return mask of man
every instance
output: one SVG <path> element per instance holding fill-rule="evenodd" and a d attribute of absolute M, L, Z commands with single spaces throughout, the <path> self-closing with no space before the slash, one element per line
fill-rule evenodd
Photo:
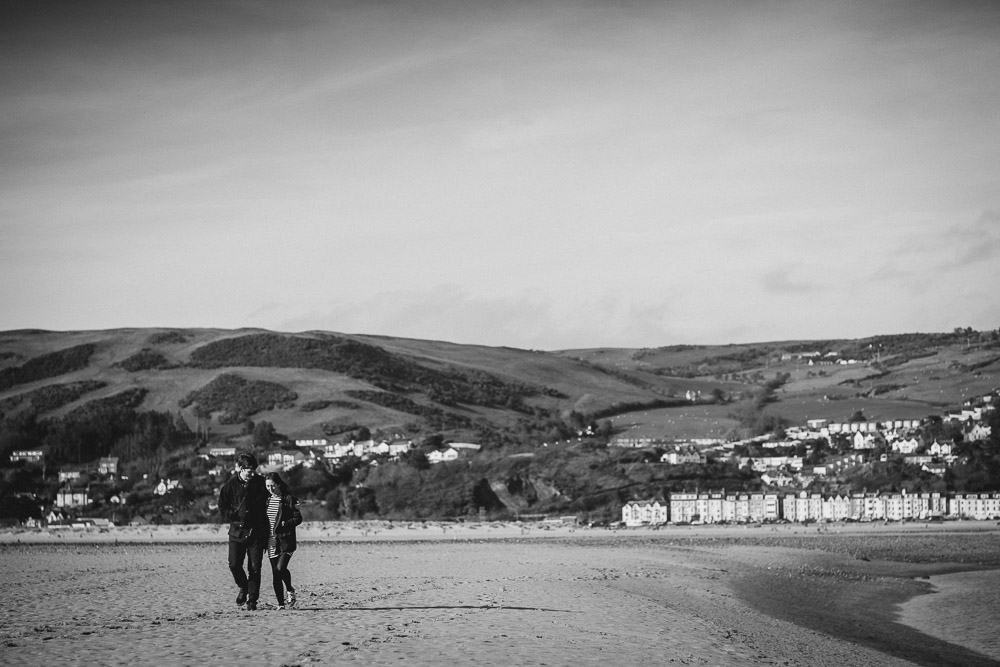
<path fill-rule="evenodd" d="M 259 463 L 252 454 L 242 453 L 237 458 L 237 475 L 232 477 L 225 483 L 220 491 L 218 506 L 222 518 L 230 523 L 229 540 L 229 567 L 240 591 L 237 598 L 237 605 L 246 604 L 246 609 L 252 611 L 256 609 L 259 596 L 263 554 L 268 532 L 266 509 L 268 493 L 262 476 L 255 474 Z M 247 572 L 243 569 L 244 558 L 247 562 Z"/>

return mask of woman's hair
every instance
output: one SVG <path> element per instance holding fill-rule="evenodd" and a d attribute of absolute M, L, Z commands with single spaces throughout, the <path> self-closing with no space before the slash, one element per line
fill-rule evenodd
<path fill-rule="evenodd" d="M 265 481 L 270 480 L 274 482 L 278 487 L 282 497 L 290 495 L 290 489 L 288 486 L 278 473 L 274 472 L 270 472 L 265 475 Z"/>

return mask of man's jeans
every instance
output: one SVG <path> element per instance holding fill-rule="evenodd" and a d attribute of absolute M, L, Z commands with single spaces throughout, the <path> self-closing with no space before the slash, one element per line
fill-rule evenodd
<path fill-rule="evenodd" d="M 247 590 L 247 602 L 256 602 L 259 597 L 264 546 L 260 540 L 252 539 L 245 543 L 229 540 L 229 566 L 236 584 L 242 589 Z M 247 572 L 244 571 L 243 564 L 245 558 L 247 562 Z"/>

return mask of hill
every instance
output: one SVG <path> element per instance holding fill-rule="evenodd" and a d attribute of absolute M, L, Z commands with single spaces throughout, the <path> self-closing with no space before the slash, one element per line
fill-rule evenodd
<path fill-rule="evenodd" d="M 771 411 L 798 423 L 805 417 L 847 418 L 856 409 L 873 419 L 926 414 L 959 404 L 966 397 L 994 389 L 1000 376 L 1000 347 L 992 336 L 973 340 L 966 333 L 918 334 L 843 341 L 786 341 L 751 345 L 673 346 L 653 349 L 593 349 L 544 352 L 326 332 L 282 334 L 262 330 L 130 329 L 86 332 L 0 331 L 0 414 L 26 410 L 30 401 L 39 417 L 60 416 L 91 401 L 136 388 L 146 390 L 141 409 L 179 413 L 191 424 L 206 424 L 215 438 L 237 435 L 246 418 L 268 421 L 291 439 L 335 435 L 341 425 L 364 425 L 374 432 L 441 433 L 458 441 L 492 435 L 499 443 L 524 440 L 523 424 L 578 413 L 663 431 L 660 435 L 681 438 L 701 435 L 705 429 L 680 406 L 650 412 L 659 402 L 676 402 L 689 392 L 699 392 L 704 400 L 716 393 L 739 399 L 773 378 L 787 374 Z M 219 377 L 269 384 L 271 389 L 284 392 L 286 400 L 228 404 L 226 390 L 211 400 L 205 393 Z M 725 409 L 706 415 L 725 429 Z M 663 414 L 677 413 L 675 424 L 664 421 Z M 252 385 L 250 393 L 264 393 L 264 384 Z M 62 398 L 40 400 L 40 393 Z"/>
<path fill-rule="evenodd" d="M 493 511 L 611 511 L 620 500 L 674 483 L 739 488 L 755 482 L 721 464 L 651 475 L 642 453 L 608 450 L 610 437 L 649 437 L 665 440 L 746 436 L 816 417 L 845 421 L 854 414 L 877 420 L 935 415 L 1000 386 L 1000 342 L 995 334 L 958 330 L 949 334 L 916 334 L 835 341 L 783 341 L 748 345 L 676 346 L 648 349 L 591 349 L 544 352 L 379 336 L 324 332 L 282 333 L 252 329 L 122 329 L 69 332 L 30 330 L 0 332 L 0 457 L 20 449 L 44 448 L 52 467 L 91 462 L 100 456 L 117 455 L 133 475 L 196 478 L 204 463 L 192 456 L 200 445 L 230 443 L 241 447 L 266 446 L 276 438 L 348 441 L 360 434 L 425 443 L 424 454 L 443 442 L 475 442 L 484 448 L 463 467 L 412 465 L 295 474 L 296 492 L 353 515 L 368 511 L 390 516 L 450 516 L 478 506 Z M 192 495 L 208 498 L 213 490 L 205 485 Z M 15 492 L 19 484 L 7 483 L 0 491 Z"/>

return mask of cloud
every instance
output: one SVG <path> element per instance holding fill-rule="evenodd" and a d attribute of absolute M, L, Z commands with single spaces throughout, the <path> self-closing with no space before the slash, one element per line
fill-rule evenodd
<path fill-rule="evenodd" d="M 768 293 L 783 294 L 809 293 L 822 289 L 814 285 L 798 280 L 792 278 L 792 269 L 786 268 L 780 268 L 768 272 L 763 275 L 760 281 L 762 286 Z"/>
<path fill-rule="evenodd" d="M 280 330 L 298 331 L 316 329 L 353 333 L 380 334 L 459 343 L 539 349 L 561 349 L 602 346 L 662 345 L 677 339 L 678 332 L 669 330 L 669 300 L 645 300 L 612 291 L 582 295 L 574 300 L 555 300 L 538 292 L 526 291 L 511 295 L 487 296 L 473 294 L 466 287 L 455 284 L 442 284 L 427 290 L 381 292 L 370 298 L 341 301 L 328 309 L 288 317 L 280 323 Z"/>
<path fill-rule="evenodd" d="M 954 244 L 956 257 L 952 260 L 944 262 L 942 268 L 957 268 L 989 261 L 994 261 L 1000 254 L 1000 211 L 992 210 L 986 210 L 977 219 L 969 223 L 956 225 L 948 229 L 941 237 L 942 242 Z"/>

